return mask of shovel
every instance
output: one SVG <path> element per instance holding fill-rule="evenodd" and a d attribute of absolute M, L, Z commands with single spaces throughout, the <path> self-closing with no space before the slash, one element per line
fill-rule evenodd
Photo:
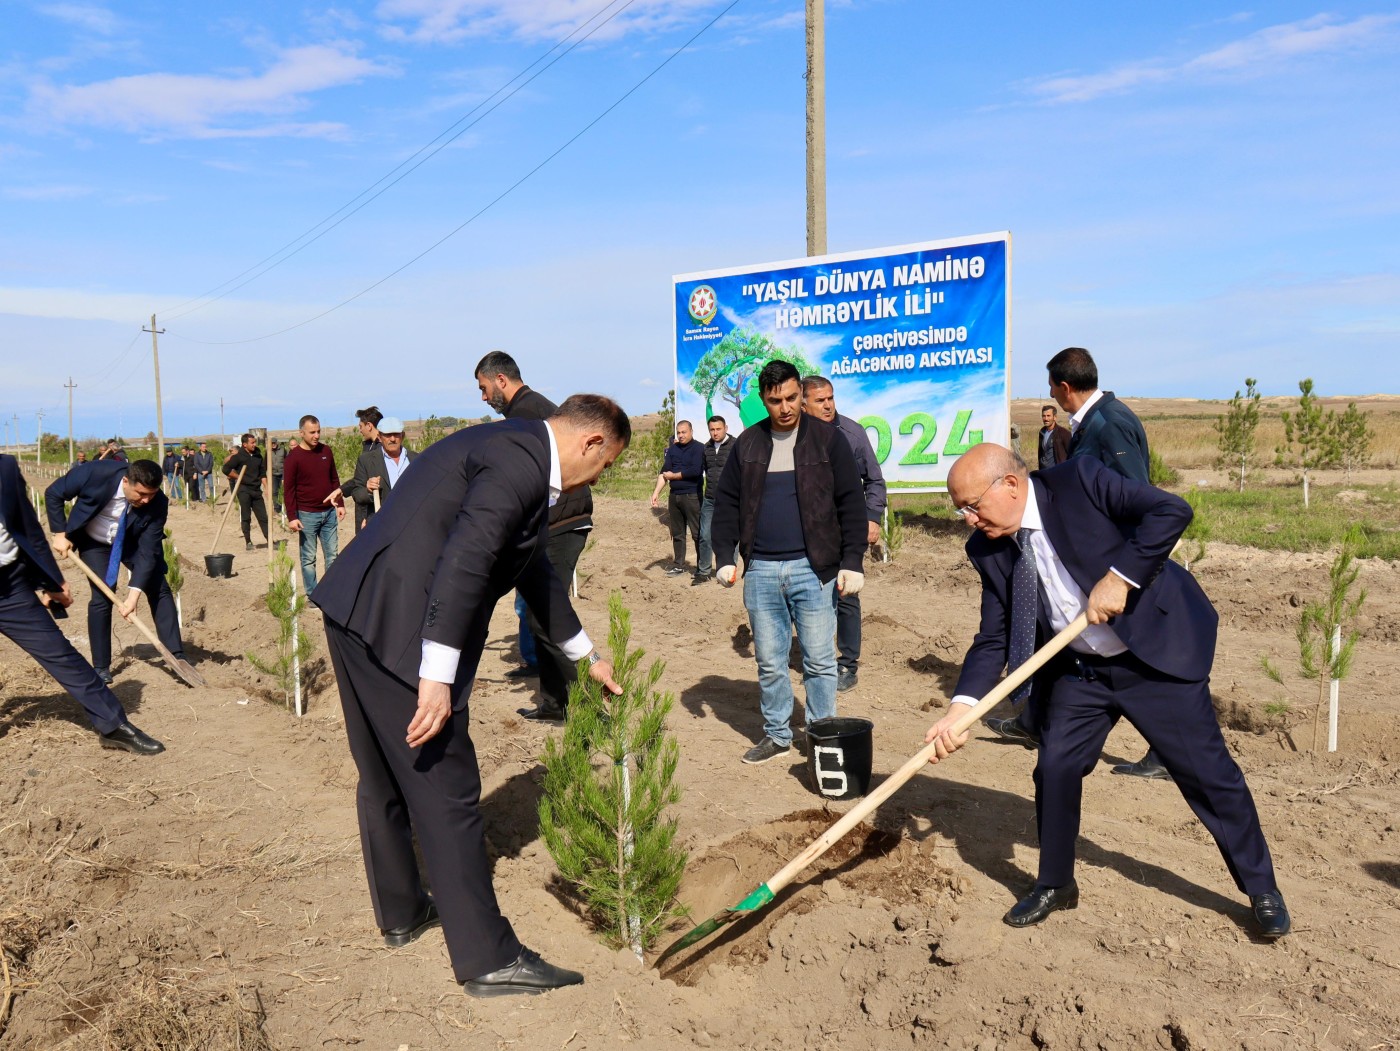
<path fill-rule="evenodd" d="M 657 967 L 676 952 L 695 944 L 712 933 L 743 917 L 757 912 L 767 905 L 805 869 L 925 766 L 936 751 L 937 741 L 929 743 L 776 874 L 736 904 L 723 910 L 700 924 L 669 946 L 654 962 Z M 961 716 L 950 729 L 953 735 L 961 734 L 1012 693 L 1086 628 L 1088 623 L 1086 614 L 1081 613 L 1078 617 Z"/>
<path fill-rule="evenodd" d="M 196 687 L 206 687 L 206 681 L 194 668 L 185 661 L 175 657 L 160 641 L 156 634 L 134 613 L 129 619 L 156 648 L 164 660 L 180 678 L 190 685 Z M 115 606 L 119 605 L 117 597 L 101 578 L 79 558 L 76 552 L 69 550 L 68 558 L 87 576 L 92 585 L 100 590 Z"/>

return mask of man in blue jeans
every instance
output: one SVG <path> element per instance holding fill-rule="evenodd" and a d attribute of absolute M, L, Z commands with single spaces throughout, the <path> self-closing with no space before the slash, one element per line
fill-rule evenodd
<path fill-rule="evenodd" d="M 289 530 L 299 534 L 300 557 L 305 593 L 310 597 L 316 584 L 316 546 L 319 539 L 324 558 L 324 568 L 328 571 L 338 554 L 338 522 L 345 514 L 333 451 L 320 441 L 321 425 L 316 416 L 304 415 L 299 422 L 299 440 L 287 453 L 284 463 L 284 500 Z"/>
<path fill-rule="evenodd" d="M 836 715 L 835 593 L 854 596 L 863 587 L 863 556 L 867 546 L 866 513 L 860 476 L 850 445 L 838 428 L 802 412 L 802 390 L 797 369 L 788 362 L 772 361 L 758 374 L 759 391 L 769 417 L 744 431 L 723 470 L 715 497 L 713 540 L 720 584 L 731 588 L 736 580 L 736 547 L 745 562 L 744 600 L 753 633 L 765 737 L 741 757 L 746 764 L 760 764 L 789 753 L 793 734 L 790 723 L 795 700 L 787 665 L 793 623 L 802 653 L 808 723 Z"/>

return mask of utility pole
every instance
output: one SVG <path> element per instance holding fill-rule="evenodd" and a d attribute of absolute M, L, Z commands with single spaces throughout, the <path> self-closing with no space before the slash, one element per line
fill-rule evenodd
<path fill-rule="evenodd" d="M 224 446 L 227 447 L 227 434 L 225 426 L 225 413 L 224 400 L 221 396 L 220 401 L 220 413 L 221 435 L 221 440 Z"/>
<path fill-rule="evenodd" d="M 152 336 L 157 422 L 157 437 L 158 443 L 155 461 L 163 468 L 164 460 L 164 446 L 163 415 L 160 380 L 160 371 L 158 353 L 157 335 L 165 331 L 156 328 L 156 315 L 152 314 L 149 330 L 143 327 L 143 331 L 149 332 Z"/>
<path fill-rule="evenodd" d="M 68 391 L 68 415 L 69 461 L 70 469 L 73 465 L 75 459 L 74 450 L 73 427 L 73 391 L 77 386 L 72 380 L 70 375 L 68 382 L 64 385 Z"/>
<path fill-rule="evenodd" d="M 807 201 L 806 222 L 807 255 L 812 257 L 827 253 L 825 111 L 824 44 L 824 0 L 806 0 L 806 197 Z"/>
<path fill-rule="evenodd" d="M 12 415 L 13 422 L 13 430 L 14 452 L 17 460 L 20 459 L 20 440 L 19 417 L 17 413 Z"/>
<path fill-rule="evenodd" d="M 42 409 L 36 411 L 36 464 L 41 463 L 42 435 L 42 421 L 46 414 Z"/>

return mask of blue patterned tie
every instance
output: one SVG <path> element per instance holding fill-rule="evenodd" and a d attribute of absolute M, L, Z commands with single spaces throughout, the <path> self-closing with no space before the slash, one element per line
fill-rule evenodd
<path fill-rule="evenodd" d="M 1011 622 L 1008 659 L 1008 669 L 1013 671 L 1031 657 L 1035 648 L 1038 590 L 1036 561 L 1031 539 L 1032 530 L 1023 527 L 1016 534 L 1020 552 L 1013 568 Z M 1029 680 L 1014 692 L 1011 698 L 1014 703 L 1020 704 L 1030 694 L 1031 684 Z"/>
<path fill-rule="evenodd" d="M 105 582 L 109 588 L 115 588 L 117 583 L 129 510 L 129 505 L 123 512 L 119 519 L 116 532 L 113 540 L 109 562 L 105 578 Z"/>

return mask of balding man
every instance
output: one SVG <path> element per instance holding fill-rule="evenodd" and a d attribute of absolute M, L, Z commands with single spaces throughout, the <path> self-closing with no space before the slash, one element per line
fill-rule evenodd
<path fill-rule="evenodd" d="M 1290 922 L 1250 791 L 1221 734 L 1208 691 L 1219 617 L 1193 577 L 1168 557 L 1193 515 L 1188 504 L 1173 495 L 1110 470 L 1088 457 L 1073 458 L 1032 478 L 1020 456 L 1000 446 L 982 443 L 960 457 L 949 473 L 948 488 L 959 514 L 975 531 L 965 547 L 982 580 L 981 624 L 965 660 L 949 713 L 929 730 L 926 741 L 938 740 L 936 762 L 967 741 L 950 730 L 964 709 L 993 688 L 1003 668 L 1021 665 L 1039 645 L 1086 611 L 1090 626 L 1032 680 L 1041 717 L 1039 757 L 1034 774 L 1040 853 L 1037 883 L 1003 918 L 1017 928 L 1042 922 L 1052 911 L 1077 907 L 1079 892 L 1073 875 L 1083 780 L 1093 768 L 1108 734 L 1121 716 L 1128 719 L 1160 756 L 1186 800 L 1214 838 L 1239 889 L 1249 897 L 1261 935 L 1272 939 L 1288 934 Z"/>

